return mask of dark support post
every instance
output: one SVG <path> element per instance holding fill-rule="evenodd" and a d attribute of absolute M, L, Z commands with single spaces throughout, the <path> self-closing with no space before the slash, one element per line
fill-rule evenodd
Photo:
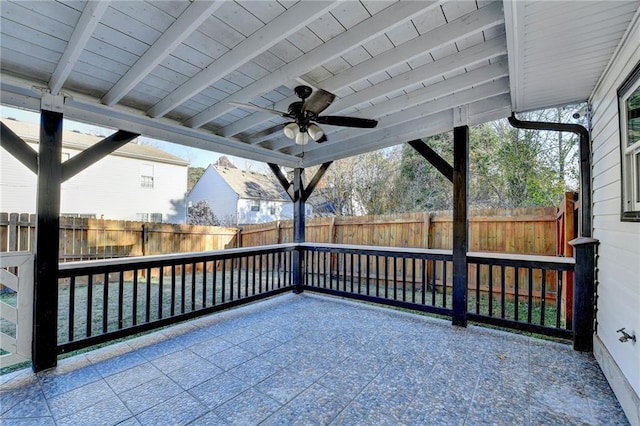
<path fill-rule="evenodd" d="M 593 348 L 595 289 L 595 251 L 599 240 L 587 237 L 580 237 L 569 242 L 574 248 L 575 265 L 574 276 L 573 313 L 573 320 L 574 338 L 573 347 L 575 351 L 591 352 Z"/>
<path fill-rule="evenodd" d="M 58 291 L 59 224 L 61 182 L 61 158 L 63 113 L 42 110 L 39 148 L 37 202 L 34 302 L 34 323 L 32 353 L 32 368 L 36 372 L 55 367 L 57 363 L 57 325 Z"/>
<path fill-rule="evenodd" d="M 294 196 L 293 217 L 293 243 L 301 243 L 305 242 L 305 200 L 303 196 L 304 187 L 302 182 L 304 169 L 300 168 L 294 169 L 293 192 Z M 299 249 L 293 252 L 293 274 L 294 292 L 298 293 L 302 292 L 302 287 L 304 284 L 304 252 Z"/>
<path fill-rule="evenodd" d="M 469 126 L 464 126 L 454 127 L 453 202 L 453 289 L 452 306 L 453 310 L 452 323 L 457 326 L 467 326 L 467 281 L 468 269 L 467 260 L 468 238 L 467 213 L 468 173 L 469 139 Z M 447 287 L 443 285 L 445 292 Z"/>

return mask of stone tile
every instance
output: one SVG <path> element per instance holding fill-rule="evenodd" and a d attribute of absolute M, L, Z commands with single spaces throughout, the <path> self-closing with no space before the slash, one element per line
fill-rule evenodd
<path fill-rule="evenodd" d="M 206 358 L 211 362 L 224 370 L 229 370 L 249 360 L 255 356 L 254 354 L 239 347 L 235 346 L 212 355 Z"/>
<path fill-rule="evenodd" d="M 19 403 L 15 404 L 11 407 L 2 412 L 2 419 L 28 418 L 43 417 L 51 416 L 47 403 L 42 392 L 35 392 L 27 397 L 20 400 Z M 6 409 L 3 403 L 2 410 Z"/>
<path fill-rule="evenodd" d="M 183 346 L 173 339 L 169 339 L 165 338 L 166 340 L 161 341 L 151 345 L 143 347 L 137 350 L 137 353 L 148 360 L 153 360 L 162 356 L 176 352 L 182 350 Z"/>
<path fill-rule="evenodd" d="M 278 402 L 266 395 L 253 389 L 249 389 L 218 407 L 214 412 L 229 424 L 243 425 L 250 424 L 258 424 L 281 406 Z"/>
<path fill-rule="evenodd" d="M 180 335 L 174 337 L 175 341 L 184 347 L 188 348 L 199 343 L 206 342 L 214 337 L 205 329 L 201 328 L 195 328 L 192 330 L 187 332 Z"/>
<path fill-rule="evenodd" d="M 261 333 L 257 330 L 248 327 L 238 330 L 230 330 L 219 335 L 222 338 L 236 345 L 249 340 L 256 338 Z"/>
<path fill-rule="evenodd" d="M 225 371 L 202 358 L 198 358 L 189 365 L 179 369 L 167 372 L 167 376 L 184 389 L 187 390 L 192 388 L 220 374 Z"/>
<path fill-rule="evenodd" d="M 13 426 L 55 426 L 56 424 L 52 417 L 23 418 L 18 418 L 6 419 L 6 423 L 4 418 L 0 417 L 0 424 L 5 424 Z"/>
<path fill-rule="evenodd" d="M 18 404 L 25 403 L 25 401 L 36 400 L 43 395 L 40 384 L 36 376 L 32 374 L 30 377 L 22 377 L 7 381 L 0 386 L 0 414 L 1 414 L 11 409 Z"/>
<path fill-rule="evenodd" d="M 162 376 L 158 378 L 140 385 L 127 391 L 118 393 L 119 398 L 123 401 L 129 410 L 136 415 L 169 399 L 183 391 L 178 385 L 165 376 Z"/>
<path fill-rule="evenodd" d="M 607 399 L 589 400 L 590 405 L 593 418 L 596 424 L 605 425 L 613 425 L 628 426 L 629 422 L 620 405 L 613 395 L 610 392 Z"/>
<path fill-rule="evenodd" d="M 205 405 L 210 408 L 215 408 L 227 401 L 233 398 L 250 387 L 250 385 L 229 373 L 223 373 L 191 389 L 189 393 L 194 396 Z"/>
<path fill-rule="evenodd" d="M 56 419 L 57 426 L 71 426 L 89 424 L 93 426 L 110 425 L 115 425 L 130 418 L 132 414 L 117 397 L 114 396 L 100 401 L 82 410 L 77 411 L 70 415 L 62 418 Z"/>
<path fill-rule="evenodd" d="M 259 355 L 281 344 L 282 343 L 270 337 L 264 336 L 258 336 L 240 343 L 238 346 L 256 355 Z"/>
<path fill-rule="evenodd" d="M 331 424 L 334 425 L 370 425 L 389 426 L 398 424 L 398 420 L 393 417 L 373 408 L 372 406 L 362 401 L 353 401 L 337 416 Z"/>
<path fill-rule="evenodd" d="M 258 357 L 256 357 L 228 371 L 243 381 L 253 386 L 281 370 L 280 368 Z"/>
<path fill-rule="evenodd" d="M 190 423 L 189 422 L 189 426 L 224 426 L 228 424 L 225 420 L 222 419 L 218 416 L 212 411 L 199 418 Z"/>
<path fill-rule="evenodd" d="M 212 337 L 208 339 L 193 345 L 189 347 L 191 351 L 204 358 L 208 358 L 217 353 L 230 348 L 233 347 L 233 344 L 225 340 L 218 337 Z"/>
<path fill-rule="evenodd" d="M 185 349 L 159 357 L 153 360 L 152 364 L 161 371 L 165 373 L 186 367 L 201 360 L 202 358 L 191 351 L 186 349 Z"/>
<path fill-rule="evenodd" d="M 133 367 L 129 369 L 110 376 L 105 379 L 111 388 L 117 393 L 123 392 L 134 388 L 163 376 L 162 372 L 149 362 L 144 363 Z"/>
<path fill-rule="evenodd" d="M 312 381 L 306 379 L 300 375 L 288 370 L 281 370 L 256 385 L 255 388 L 271 397 L 282 404 L 287 402 L 295 397 L 305 389 L 311 385 Z"/>
<path fill-rule="evenodd" d="M 39 375 L 43 393 L 45 397 L 50 398 L 80 387 L 103 378 L 96 369 L 91 365 L 86 365 L 83 367 L 59 374 L 59 370 L 48 371 Z"/>
<path fill-rule="evenodd" d="M 57 419 L 68 416 L 74 413 L 82 411 L 104 400 L 112 399 L 116 395 L 103 379 L 73 390 L 63 394 L 57 395 L 48 399 L 48 405 L 53 416 Z"/>
<path fill-rule="evenodd" d="M 348 399 L 338 393 L 317 384 L 313 384 L 308 388 L 273 414 L 262 423 L 264 425 L 297 425 L 320 424 L 329 424 L 342 410 L 348 402 Z"/>
<path fill-rule="evenodd" d="M 163 424 L 184 425 L 200 417 L 209 411 L 208 409 L 195 398 L 186 392 L 183 392 L 168 400 L 155 406 L 150 409 L 139 414 L 136 417 L 140 424 L 145 425 L 159 425 Z"/>
<path fill-rule="evenodd" d="M 129 352 L 109 359 L 105 359 L 94 364 L 95 367 L 102 377 L 107 377 L 111 375 L 116 374 L 147 362 L 147 360 L 136 352 Z"/>

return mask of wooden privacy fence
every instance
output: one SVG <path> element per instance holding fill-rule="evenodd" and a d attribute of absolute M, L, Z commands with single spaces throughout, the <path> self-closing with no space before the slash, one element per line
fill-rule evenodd
<path fill-rule="evenodd" d="M 313 218 L 306 221 L 306 242 L 328 243 L 354 245 L 439 249 L 452 249 L 452 212 L 417 212 L 397 215 L 386 215 L 351 217 Z M 469 252 L 495 252 L 534 255 L 556 256 L 557 237 L 556 220 L 556 208 L 489 209 L 471 210 L 469 217 Z M 334 253 L 333 258 L 320 265 L 309 264 L 307 269 L 335 275 L 340 272 L 336 268 L 344 268 L 353 272 L 358 280 L 367 278 L 376 267 L 390 270 L 397 279 L 422 275 L 421 266 L 385 258 L 383 263 L 372 258 L 368 263 L 362 255 L 347 256 L 339 262 Z M 293 221 L 281 221 L 265 224 L 243 226 L 240 236 L 240 247 L 244 247 L 293 242 Z M 475 288 L 478 280 L 483 291 L 488 291 L 504 272 L 508 296 L 512 294 L 517 275 L 519 288 L 524 288 L 529 276 L 516 273 L 515 269 L 509 267 L 503 272 L 494 267 L 469 264 L 468 288 Z M 429 280 L 433 278 L 440 289 L 452 286 L 453 266 L 451 262 L 446 262 L 426 271 Z M 555 301 L 556 293 L 557 272 L 547 271 L 544 278 L 546 290 L 545 298 Z M 543 273 L 540 269 L 533 274 L 532 296 L 541 299 L 542 277 Z M 308 258 L 307 262 L 320 262 Z M 369 264 L 375 261 L 379 264 Z"/>
<path fill-rule="evenodd" d="M 147 255 L 191 252 L 215 250 L 237 247 L 238 228 L 152 223 L 132 221 L 60 217 L 60 261 L 71 261 Z M 0 252 L 23 251 L 32 251 L 35 239 L 35 215 L 0 213 Z"/>

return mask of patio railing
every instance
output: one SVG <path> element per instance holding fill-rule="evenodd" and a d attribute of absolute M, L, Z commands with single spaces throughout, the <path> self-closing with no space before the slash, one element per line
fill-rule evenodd
<path fill-rule="evenodd" d="M 63 353 L 161 327 L 276 294 L 292 288 L 292 255 L 296 246 L 292 244 L 204 252 L 64 263 L 60 265 L 58 296 L 58 353 Z"/>
<path fill-rule="evenodd" d="M 58 353 L 63 353 L 157 328 L 290 290 L 308 290 L 447 316 L 453 316 L 452 251 L 304 243 L 266 246 L 205 252 L 65 263 L 60 265 L 58 295 Z M 469 320 L 570 339 L 572 331 L 564 324 L 561 313 L 562 271 L 573 272 L 574 259 L 542 256 L 528 256 L 487 253 L 468 253 L 469 272 L 466 313 Z M 300 252 L 302 270 L 295 271 L 294 252 Z"/>

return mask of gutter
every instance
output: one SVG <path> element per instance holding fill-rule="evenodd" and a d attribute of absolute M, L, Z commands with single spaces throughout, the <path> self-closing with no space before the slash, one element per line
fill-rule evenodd
<path fill-rule="evenodd" d="M 541 130 L 576 133 L 579 137 L 580 173 L 580 206 L 581 214 L 580 233 L 582 237 L 592 237 L 592 232 L 591 211 L 592 207 L 591 192 L 591 148 L 589 131 L 583 126 L 577 124 L 573 124 L 546 122 L 522 121 L 515 117 L 515 111 L 508 119 L 509 123 L 515 128 L 522 129 Z"/>

